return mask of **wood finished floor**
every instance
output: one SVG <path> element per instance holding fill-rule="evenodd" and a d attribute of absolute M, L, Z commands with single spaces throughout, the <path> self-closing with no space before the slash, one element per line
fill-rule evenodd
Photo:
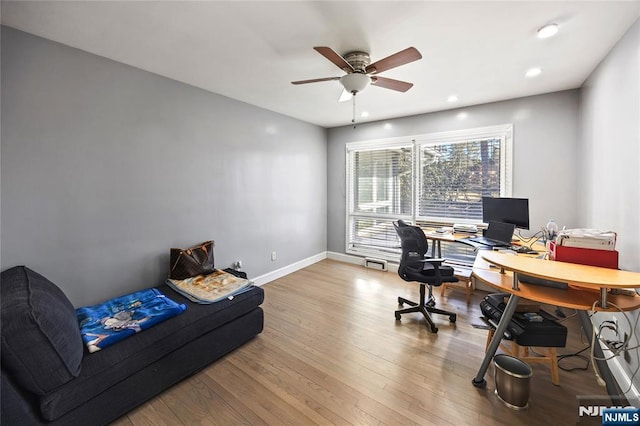
<path fill-rule="evenodd" d="M 494 394 L 493 365 L 487 372 L 487 389 L 478 389 L 470 384 L 482 360 L 487 331 L 471 327 L 480 317 L 479 303 L 485 293 L 475 291 L 470 305 L 466 306 L 464 290 L 448 290 L 445 298 L 438 297 L 438 306 L 458 313 L 457 324 L 451 325 L 446 316 L 433 316 L 440 332 L 431 334 L 418 314 L 406 314 L 397 322 L 394 317 L 398 295 L 416 301 L 419 286 L 401 280 L 395 273 L 378 271 L 330 260 L 325 260 L 265 285 L 265 332 L 240 348 L 116 421 L 114 425 L 264 425 L 352 424 L 357 425 L 575 425 L 577 418 L 576 395 L 605 395 L 605 390 L 596 384 L 592 370 L 560 371 L 560 387 L 551 384 L 549 366 L 532 363 L 531 395 L 528 409 L 516 412 L 504 406 Z M 586 346 L 580 339 L 580 326 L 576 317 L 565 322 L 570 331 L 568 344 L 559 354 L 572 353 Z M 582 366 L 585 362 L 570 357 L 560 364 L 566 367 Z"/>

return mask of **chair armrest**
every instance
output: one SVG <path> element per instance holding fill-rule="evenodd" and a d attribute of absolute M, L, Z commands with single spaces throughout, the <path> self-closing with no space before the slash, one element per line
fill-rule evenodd
<path fill-rule="evenodd" d="M 446 261 L 446 259 L 442 258 L 428 258 L 424 259 L 416 260 L 416 262 L 427 263 L 440 264 Z"/>
<path fill-rule="evenodd" d="M 441 264 L 447 260 L 443 258 L 426 258 L 424 259 L 415 259 L 410 261 L 406 263 L 408 265 L 406 266 L 413 265 L 413 267 L 418 267 L 422 268 L 423 267 L 418 265 L 423 265 L 427 263 L 431 264 L 437 270 L 443 265 Z"/>

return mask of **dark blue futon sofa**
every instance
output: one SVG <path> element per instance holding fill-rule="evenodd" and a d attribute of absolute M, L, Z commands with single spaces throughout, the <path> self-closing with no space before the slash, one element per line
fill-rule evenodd
<path fill-rule="evenodd" d="M 74 307 L 59 288 L 44 277 L 21 265 L 1 273 L 1 425 L 49 424 L 54 425 L 96 425 L 109 423 L 181 380 L 191 375 L 259 334 L 263 328 L 263 312 L 260 307 L 264 298 L 263 289 L 255 287 L 233 298 L 207 305 L 193 303 L 166 286 L 156 287 L 163 293 L 178 303 L 188 305 L 185 312 L 100 351 L 90 354 L 81 339 Z"/>

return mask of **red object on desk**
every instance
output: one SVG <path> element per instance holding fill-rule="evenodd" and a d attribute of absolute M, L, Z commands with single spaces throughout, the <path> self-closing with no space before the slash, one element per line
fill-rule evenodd
<path fill-rule="evenodd" d="M 601 267 L 614 269 L 618 269 L 618 263 L 619 253 L 615 250 L 602 250 L 560 246 L 556 245 L 556 241 L 550 241 L 550 256 L 552 260 Z"/>

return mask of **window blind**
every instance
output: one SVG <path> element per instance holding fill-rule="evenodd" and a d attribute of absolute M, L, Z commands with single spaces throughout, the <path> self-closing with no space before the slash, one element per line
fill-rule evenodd
<path fill-rule="evenodd" d="M 381 249 L 388 248 L 397 249 L 399 244 L 392 222 L 398 218 L 411 218 L 413 207 L 413 167 L 414 161 L 413 144 L 405 142 L 401 144 L 393 144 L 387 147 L 364 147 L 348 150 L 349 165 L 348 170 L 348 180 L 349 194 L 348 243 L 349 249 L 367 250 L 368 248 Z"/>
<path fill-rule="evenodd" d="M 459 221 L 482 222 L 482 205 L 481 200 L 483 196 L 499 196 L 501 192 L 500 178 L 501 170 L 501 138 L 496 138 L 446 143 L 427 143 L 419 145 L 419 162 L 417 218 L 422 220 L 441 221 Z"/>
<path fill-rule="evenodd" d="M 482 208 L 481 197 L 486 196 L 511 196 L 511 165 L 512 125 L 502 125 L 483 128 L 424 135 L 397 139 L 356 142 L 347 144 L 347 205 L 346 252 L 358 254 L 375 254 L 394 259 L 399 254 L 399 242 L 392 222 L 399 219 L 410 220 L 414 222 L 447 225 L 459 222 L 478 223 L 482 222 Z M 468 258 L 470 254 L 467 249 L 455 244 L 448 247 L 449 257 Z"/>

